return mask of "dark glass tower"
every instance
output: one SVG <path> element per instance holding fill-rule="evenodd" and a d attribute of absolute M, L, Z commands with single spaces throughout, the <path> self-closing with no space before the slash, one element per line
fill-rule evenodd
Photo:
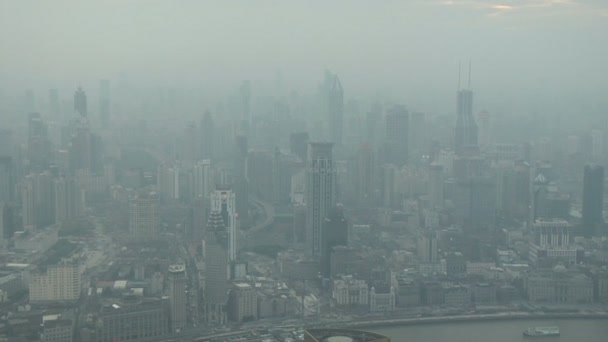
<path fill-rule="evenodd" d="M 604 224 L 602 210 L 603 212 L 603 199 L 604 177 L 604 167 L 597 165 L 586 165 L 584 168 L 584 172 L 582 208 L 582 228 L 583 234 L 587 237 L 595 236 L 600 234 Z"/>
<path fill-rule="evenodd" d="M 457 155 L 462 155 L 467 153 L 467 151 L 474 150 L 478 145 L 478 128 L 473 116 L 473 92 L 470 90 L 459 90 L 457 94 L 457 118 L 455 132 L 455 151 Z"/>

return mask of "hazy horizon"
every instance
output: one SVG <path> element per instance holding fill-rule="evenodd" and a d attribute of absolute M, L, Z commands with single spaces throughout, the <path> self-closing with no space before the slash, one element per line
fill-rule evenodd
<path fill-rule="evenodd" d="M 347 98 L 382 95 L 417 110 L 451 114 L 458 81 L 458 64 L 463 63 L 462 85 L 466 85 L 467 63 L 472 62 L 472 86 L 476 94 L 476 111 L 518 112 L 522 108 L 531 111 L 572 110 L 594 111 L 607 101 L 602 97 L 608 90 L 608 83 L 601 71 L 608 56 L 608 5 L 600 1 L 541 0 L 469 1 L 317 1 L 295 2 L 269 1 L 242 2 L 238 1 L 107 1 L 95 2 L 67 1 L 37 2 L 27 1 L 2 1 L 0 8 L 0 89 L 8 94 L 18 89 L 32 89 L 45 97 L 49 88 L 61 88 L 63 98 L 79 84 L 93 94 L 97 92 L 99 79 L 116 79 L 125 74 L 131 84 L 138 87 L 168 86 L 198 89 L 212 97 L 220 97 L 233 91 L 243 79 L 253 80 L 259 94 L 265 85 L 271 90 L 280 71 L 286 89 L 312 94 L 327 68 L 340 76 Z"/>

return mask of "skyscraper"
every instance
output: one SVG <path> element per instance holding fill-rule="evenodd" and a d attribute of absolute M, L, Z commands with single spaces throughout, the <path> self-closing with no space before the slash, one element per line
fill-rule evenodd
<path fill-rule="evenodd" d="M 200 123 L 200 134 L 201 138 L 200 140 L 201 148 L 199 149 L 201 152 L 200 158 L 205 159 L 213 159 L 215 152 L 214 146 L 215 128 L 213 117 L 209 111 L 206 111 Z"/>
<path fill-rule="evenodd" d="M 343 207 L 335 206 L 330 209 L 324 223 L 322 234 L 321 268 L 321 273 L 325 278 L 329 278 L 331 273 L 330 266 L 330 254 L 333 247 L 338 246 L 348 246 L 348 223 L 344 215 Z"/>
<path fill-rule="evenodd" d="M 29 113 L 28 124 L 28 157 L 31 168 L 35 170 L 44 170 L 48 166 L 50 153 L 48 131 L 46 123 L 42 119 L 40 113 Z"/>
<path fill-rule="evenodd" d="M 329 133 L 330 141 L 338 145 L 342 144 L 343 123 L 344 101 L 343 97 L 344 97 L 342 85 L 337 75 L 330 72 L 331 71 L 326 70 L 325 75 L 325 79 L 322 90 L 326 107 L 329 126 Z"/>
<path fill-rule="evenodd" d="M 78 87 L 74 95 L 74 110 L 82 117 L 87 117 L 87 98 L 85 93 L 82 87 Z"/>
<path fill-rule="evenodd" d="M 55 214 L 55 218 L 56 222 L 60 223 L 78 216 L 82 213 L 84 201 L 82 191 L 74 179 L 70 177 L 59 177 L 54 180 L 54 192 Z"/>
<path fill-rule="evenodd" d="M 168 279 L 169 283 L 169 307 L 172 331 L 180 330 L 185 327 L 187 320 L 186 314 L 187 308 L 187 297 L 186 288 L 187 280 L 185 272 L 185 267 L 182 265 L 169 265 L 169 275 Z"/>
<path fill-rule="evenodd" d="M 153 192 L 147 193 L 142 192 L 130 199 L 129 208 L 129 231 L 134 241 L 139 242 L 154 240 L 158 238 L 160 222 L 160 201 L 158 193 Z"/>
<path fill-rule="evenodd" d="M 587 237 L 597 236 L 602 234 L 604 229 L 603 210 L 604 171 L 603 166 L 591 164 L 584 167 L 583 191 L 582 208 L 582 222 L 583 234 Z"/>
<path fill-rule="evenodd" d="M 333 143 L 321 143 L 317 142 L 310 144 L 307 168 L 306 198 L 307 212 L 306 222 L 307 228 L 307 237 L 312 255 L 316 256 L 320 256 L 322 251 L 322 230 L 323 224 L 331 207 L 335 206 L 336 192 L 336 170 L 333 159 L 332 153 Z"/>
<path fill-rule="evenodd" d="M 211 211 L 207 223 L 207 228 L 204 251 L 205 273 L 205 283 L 204 292 L 206 308 L 206 322 L 222 324 L 226 321 L 227 316 L 226 307 L 228 296 L 227 290 L 229 273 L 228 268 L 229 263 L 227 250 L 228 242 L 226 228 L 220 211 Z"/>
<path fill-rule="evenodd" d="M 210 160 L 203 160 L 196 163 L 193 168 L 193 186 L 194 184 L 193 195 L 195 199 L 200 196 L 204 197 L 208 197 L 211 192 L 212 177 L 211 172 L 211 164 Z"/>
<path fill-rule="evenodd" d="M 476 151 L 478 144 L 478 128 L 473 116 L 473 93 L 470 89 L 459 89 L 457 93 L 457 117 L 455 131 L 455 151 L 457 155 L 464 155 L 472 151 Z M 469 88 L 470 88 L 470 65 L 469 67 Z"/>
<path fill-rule="evenodd" d="M 110 121 L 110 109 L 111 105 L 110 96 L 110 80 L 100 80 L 99 97 L 99 110 L 100 120 L 104 128 L 109 127 Z"/>
<path fill-rule="evenodd" d="M 61 112 L 60 108 L 60 104 L 58 90 L 56 89 L 50 89 L 49 94 L 49 110 L 51 115 L 55 120 L 59 119 L 60 112 Z"/>
<path fill-rule="evenodd" d="M 237 223 L 238 215 L 236 212 L 236 196 L 232 190 L 225 188 L 219 188 L 211 194 L 211 212 L 219 212 L 226 227 L 228 238 L 228 250 L 229 260 L 233 262 L 236 258 L 237 250 L 237 243 L 236 239 L 237 231 Z"/>
<path fill-rule="evenodd" d="M 388 110 L 386 117 L 386 131 L 385 154 L 385 162 L 401 166 L 405 165 L 408 160 L 408 154 L 409 118 L 409 114 L 407 110 L 404 106 L 394 106 Z"/>

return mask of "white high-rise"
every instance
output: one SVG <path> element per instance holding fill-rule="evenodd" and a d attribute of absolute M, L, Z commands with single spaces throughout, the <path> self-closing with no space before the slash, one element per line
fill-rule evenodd
<path fill-rule="evenodd" d="M 169 265 L 169 297 L 171 325 L 173 331 L 178 331 L 185 327 L 187 322 L 187 297 L 186 288 L 187 280 L 185 272 L 185 267 L 182 265 Z"/>
<path fill-rule="evenodd" d="M 307 167 L 306 198 L 307 211 L 306 222 L 306 237 L 311 249 L 312 255 L 316 256 L 320 256 L 322 243 L 321 239 L 323 223 L 329 211 L 336 203 L 336 170 L 333 159 L 332 153 L 333 143 L 310 143 Z"/>
<path fill-rule="evenodd" d="M 193 170 L 193 181 L 194 185 L 193 194 L 193 198 L 202 197 L 208 197 L 211 189 L 212 176 L 211 175 L 211 164 L 210 160 L 203 160 L 195 164 Z"/>
<path fill-rule="evenodd" d="M 30 302 L 68 301 L 78 300 L 80 296 L 81 285 L 80 270 L 78 264 L 67 263 L 65 264 L 51 265 L 47 267 L 46 272 L 35 272 L 30 274 L 29 293 Z"/>
<path fill-rule="evenodd" d="M 211 211 L 216 211 L 220 213 L 228 232 L 229 240 L 228 246 L 229 254 L 229 260 L 233 262 L 236 258 L 237 250 L 237 243 L 236 239 L 237 231 L 237 223 L 238 215 L 236 212 L 236 198 L 235 194 L 232 190 L 219 188 L 211 193 Z"/>

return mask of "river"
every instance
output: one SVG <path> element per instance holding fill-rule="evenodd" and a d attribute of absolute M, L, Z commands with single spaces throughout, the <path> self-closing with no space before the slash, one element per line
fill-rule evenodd
<path fill-rule="evenodd" d="M 542 320 L 513 320 L 483 321 L 429 324 L 383 327 L 367 329 L 390 337 L 392 342 L 473 342 L 502 342 L 531 341 L 540 340 L 548 342 L 554 341 L 565 342 L 585 342 L 608 341 L 608 319 L 544 319 Z M 529 327 L 540 326 L 555 326 L 559 326 L 561 335 L 557 337 L 527 338 L 522 335 L 523 330 Z"/>

